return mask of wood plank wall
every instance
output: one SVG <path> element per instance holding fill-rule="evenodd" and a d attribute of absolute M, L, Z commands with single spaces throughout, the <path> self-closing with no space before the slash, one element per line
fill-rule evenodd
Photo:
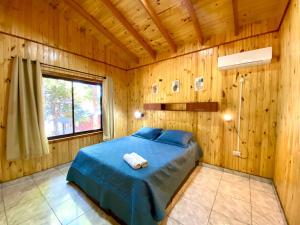
<path fill-rule="evenodd" d="M 11 62 L 11 56 L 19 55 L 20 56 L 38 60 L 44 63 L 82 71 L 100 75 L 109 75 L 113 77 L 115 88 L 115 136 L 119 137 L 127 134 L 127 83 L 125 71 L 87 58 L 79 56 L 80 54 L 116 65 L 126 66 L 116 56 L 114 51 L 101 45 L 98 40 L 81 31 L 77 26 L 62 15 L 56 14 L 46 1 L 32 0 L 27 1 L 19 0 L 13 0 L 11 8 L 5 8 L 2 1 L 0 4 L 0 32 L 3 32 L 24 37 L 27 39 L 19 38 L 4 34 L 0 34 L 0 144 L 0 181 L 5 181 L 26 175 L 71 161 L 79 149 L 81 147 L 93 144 L 102 140 L 102 134 L 93 135 L 54 143 L 50 144 L 50 154 L 43 157 L 30 160 L 5 161 L 5 146 L 7 107 L 9 83 L 6 79 L 10 78 Z M 38 44 L 29 40 L 27 38 L 40 42 L 45 44 Z M 64 48 L 68 51 L 59 50 L 56 47 Z M 72 55 L 69 51 L 76 53 Z M 48 46 L 50 45 L 55 47 L 53 48 Z"/>
<path fill-rule="evenodd" d="M 113 58 L 113 64 L 121 67 L 125 67 L 124 61 L 120 60 L 121 53 L 111 45 L 107 47 L 102 44 L 103 41 L 97 37 L 91 34 L 89 30 L 84 29 L 70 19 L 67 14 L 60 11 L 57 5 L 64 3 L 54 0 L 47 0 L 43 1 L 35 0 L 2 0 L 0 3 L 0 32 L 14 35 L 38 42 L 45 45 L 67 51 L 101 61 L 110 61 L 109 56 L 106 55 L 108 51 L 114 51 Z"/>
<path fill-rule="evenodd" d="M 269 178 L 273 177 L 275 150 L 275 137 L 277 106 L 277 92 L 279 68 L 279 41 L 277 31 L 269 34 L 234 42 L 209 49 L 145 66 L 128 71 L 126 75 L 130 77 L 128 97 L 128 132 L 131 133 L 143 126 L 161 127 L 165 129 L 181 129 L 193 132 L 204 153 L 203 162 Z M 271 64 L 243 69 L 220 72 L 217 68 L 217 57 L 229 54 L 260 48 L 272 45 L 274 57 Z M 193 102 L 196 101 L 219 101 L 221 110 L 217 113 L 146 111 L 145 118 L 138 120 L 133 117 L 135 110 L 143 110 L 143 103 L 176 102 Z M 236 122 L 236 118 L 238 99 L 238 86 L 240 77 L 245 77 L 241 123 L 241 136 L 243 144 L 241 148 L 242 154 L 246 159 L 240 159 L 232 156 L 232 152 L 236 147 L 236 135 L 233 127 Z M 194 92 L 194 77 L 204 76 L 205 90 L 200 92 Z M 234 121 L 227 123 L 223 122 L 221 114 L 227 110 L 235 116 Z M 180 79 L 180 93 L 171 93 L 171 81 Z M 155 83 L 159 84 L 159 94 L 151 94 L 151 86 Z"/>
<path fill-rule="evenodd" d="M 278 117 L 276 153 L 275 169 L 274 182 L 285 212 L 287 218 L 290 225 L 296 225 L 300 224 L 300 216 L 299 212 L 300 208 L 300 103 L 299 99 L 300 93 L 300 11 L 300 4 L 299 0 L 292 0 L 284 21 L 280 30 L 281 56 L 281 75 L 279 81 L 279 98 Z"/>

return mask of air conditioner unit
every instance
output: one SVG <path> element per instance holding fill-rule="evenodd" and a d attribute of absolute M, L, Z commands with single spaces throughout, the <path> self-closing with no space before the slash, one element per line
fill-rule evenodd
<path fill-rule="evenodd" d="M 272 47 L 266 47 L 268 48 L 264 48 L 243 52 L 234 54 L 220 57 L 218 59 L 218 68 L 221 70 L 231 69 L 245 67 L 259 65 L 270 63 L 272 59 Z"/>

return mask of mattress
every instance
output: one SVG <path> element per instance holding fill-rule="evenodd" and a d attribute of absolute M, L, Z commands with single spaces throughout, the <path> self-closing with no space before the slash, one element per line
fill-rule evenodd
<path fill-rule="evenodd" d="M 104 209 L 109 210 L 121 220 L 129 225 L 147 225 L 156 224 L 165 217 L 165 208 L 177 189 L 189 173 L 195 166 L 201 155 L 201 152 L 196 142 L 192 142 L 185 148 L 153 141 L 133 136 L 129 136 L 82 148 L 78 153 L 68 172 L 67 180 L 76 184 L 92 198 Z M 123 154 L 135 152 L 147 159 L 149 166 L 138 170 L 132 169 L 123 159 Z"/>

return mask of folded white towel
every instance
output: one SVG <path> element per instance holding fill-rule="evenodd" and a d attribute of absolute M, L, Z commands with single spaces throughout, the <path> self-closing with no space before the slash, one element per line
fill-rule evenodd
<path fill-rule="evenodd" d="M 135 157 L 136 160 L 140 163 L 143 168 L 148 166 L 148 161 L 141 156 L 134 152 L 133 152 L 130 154 L 134 157 Z"/>
<path fill-rule="evenodd" d="M 124 155 L 123 158 L 133 169 L 139 169 L 139 168 L 143 167 L 143 168 L 148 166 L 148 162 L 144 158 L 137 154 L 133 152 L 134 153 L 126 154 Z"/>
<path fill-rule="evenodd" d="M 142 165 L 141 164 L 137 159 L 136 161 L 136 158 L 130 154 L 125 154 L 123 157 L 123 158 L 133 169 L 137 169 L 141 168 Z"/>

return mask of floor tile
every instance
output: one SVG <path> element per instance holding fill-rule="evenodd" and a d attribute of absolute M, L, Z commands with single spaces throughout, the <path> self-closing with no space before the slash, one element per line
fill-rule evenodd
<path fill-rule="evenodd" d="M 3 199 L 6 209 L 7 209 L 17 204 L 21 204 L 31 200 L 32 199 L 41 198 L 42 196 L 40 191 L 35 185 L 30 183 L 25 182 L 15 188 L 12 188 L 16 186 L 10 186 L 4 189 L 3 191 L 4 195 L 3 194 Z"/>
<path fill-rule="evenodd" d="M 12 195 L 17 192 L 20 192 L 25 189 L 31 189 L 32 187 L 36 187 L 33 180 L 31 179 L 27 179 L 20 182 L 16 182 L 12 183 L 9 185 L 3 185 L 2 192 L 3 198 L 8 195 Z"/>
<path fill-rule="evenodd" d="M 0 202 L 0 212 L 4 211 L 4 203 L 2 199 Z"/>
<path fill-rule="evenodd" d="M 241 177 L 250 178 L 250 175 L 246 173 L 238 171 L 225 168 L 224 169 L 224 174 L 227 173 L 225 174 L 230 174 L 235 175 Z"/>
<path fill-rule="evenodd" d="M 252 219 L 253 225 L 265 225 L 272 224 L 285 225 L 285 218 L 281 213 L 281 209 L 272 186 L 269 182 L 261 182 L 259 179 L 252 176 L 240 176 L 231 171 L 229 173 L 211 168 L 198 166 L 193 172 L 189 178 L 176 195 L 166 211 L 167 217 L 159 225 L 163 225 L 245 225 L 251 223 L 251 209 L 250 204 L 252 204 Z M 5 183 L 0 188 L 0 225 L 22 224 L 29 225 L 49 224 L 54 225 L 64 224 L 81 225 L 97 224 L 102 225 L 119 225 L 114 219 L 103 211 L 93 202 L 75 185 L 66 181 L 66 177 L 70 164 L 69 163 L 16 180 Z M 5 211 L 6 213 L 9 224 L 6 224 L 6 220 Z"/>
<path fill-rule="evenodd" d="M 250 202 L 250 193 L 249 182 L 228 182 L 224 180 L 221 180 L 219 187 L 219 192 L 226 194 L 238 199 L 245 201 Z"/>
<path fill-rule="evenodd" d="M 213 169 L 215 171 L 217 171 L 224 172 L 224 168 L 220 167 L 210 164 L 204 163 L 203 163 L 199 164 L 200 169 L 201 168 L 203 168 L 206 169 L 204 168 Z"/>
<path fill-rule="evenodd" d="M 66 177 L 60 173 L 58 175 L 49 177 L 44 177 L 34 178 L 35 184 L 42 190 L 50 189 L 58 187 L 60 185 L 64 185 L 66 182 Z"/>
<path fill-rule="evenodd" d="M 200 173 L 196 175 L 191 182 L 191 184 L 196 183 L 200 186 L 199 187 L 204 188 L 211 189 L 209 190 L 215 191 L 217 190 L 220 182 L 221 176 L 219 177 L 212 176 L 202 173 Z"/>
<path fill-rule="evenodd" d="M 220 213 L 218 213 L 214 211 L 212 211 L 210 216 L 209 223 L 207 224 L 212 225 L 247 225 L 247 223 L 243 223 L 239 221 L 232 218 L 226 216 Z"/>
<path fill-rule="evenodd" d="M 273 194 L 271 193 L 263 192 L 261 191 L 251 190 L 251 203 L 254 207 L 258 207 L 265 208 L 272 210 L 280 211 L 281 207 L 274 193 Z"/>
<path fill-rule="evenodd" d="M 282 211 L 272 210 L 271 210 L 267 208 L 259 207 L 255 206 L 257 207 L 252 207 L 252 224 L 255 225 L 285 225 L 287 224 L 285 220 L 284 215 L 280 212 Z"/>
<path fill-rule="evenodd" d="M 66 163 L 58 166 L 56 168 L 60 170 L 65 168 L 69 168 L 71 166 L 72 162 L 68 162 L 70 163 Z"/>
<path fill-rule="evenodd" d="M 265 183 L 272 184 L 273 182 L 270 178 L 266 178 L 258 176 L 252 175 L 250 175 L 250 179 Z"/>
<path fill-rule="evenodd" d="M 272 184 L 266 183 L 251 179 L 250 181 L 250 185 L 251 189 L 255 190 L 260 191 L 271 193 L 273 194 L 274 193 L 274 189 Z"/>
<path fill-rule="evenodd" d="M 51 210 L 50 212 L 44 213 L 46 214 L 41 214 L 31 218 L 28 220 L 24 222 L 22 222 L 22 225 L 61 225 L 61 224 L 55 215 Z"/>
<path fill-rule="evenodd" d="M 6 220 L 5 212 L 4 211 L 0 211 L 0 225 L 7 225 Z"/>
<path fill-rule="evenodd" d="M 2 184 L 2 188 L 4 188 L 10 186 L 15 186 L 20 184 L 21 183 L 28 182 L 32 182 L 32 177 L 30 176 L 26 176 L 24 177 L 18 178 L 14 180 L 6 182 Z"/>
<path fill-rule="evenodd" d="M 68 164 L 64 164 L 57 167 L 57 168 L 62 174 L 66 176 L 68 172 L 71 165 L 71 163 L 66 163 Z"/>
<path fill-rule="evenodd" d="M 210 211 L 210 209 L 206 208 L 206 207 L 199 204 L 197 204 L 187 199 L 183 198 L 175 205 L 169 216 L 182 224 L 187 225 L 192 225 L 207 224 Z"/>
<path fill-rule="evenodd" d="M 196 183 L 194 183 L 190 185 L 183 194 L 182 196 L 187 199 L 188 199 L 193 202 L 200 204 L 208 208 L 212 208 L 216 195 L 217 192 L 207 188 L 203 188 L 199 185 Z"/>
<path fill-rule="evenodd" d="M 219 192 L 217 195 L 213 208 L 213 210 L 226 216 L 239 221 L 243 223 L 250 224 L 251 222 L 251 208 L 250 203 L 234 198 L 233 197 L 229 195 L 223 194 Z"/>
<path fill-rule="evenodd" d="M 22 223 L 34 217 L 51 213 L 51 210 L 44 198 L 38 197 L 40 198 L 33 199 L 24 203 L 21 203 L 14 206 L 6 210 L 6 214 L 8 222 L 8 225 L 13 225 Z"/>
<path fill-rule="evenodd" d="M 35 181 L 47 179 L 59 176 L 61 176 L 61 174 L 57 168 L 52 168 L 50 169 L 36 173 L 32 175 L 32 176 Z"/>
<path fill-rule="evenodd" d="M 74 220 L 80 216 L 84 214 L 84 212 L 85 212 L 93 208 L 94 207 L 87 202 L 82 199 L 76 197 L 76 198 L 71 199 L 66 201 L 59 205 L 53 208 L 54 211 L 59 220 L 62 224 L 67 224 Z"/>
<path fill-rule="evenodd" d="M 92 209 L 88 211 L 84 213 L 84 214 L 72 221 L 69 225 L 119 225 L 119 223 L 111 217 L 107 215 L 101 210 L 98 210 Z"/>
<path fill-rule="evenodd" d="M 67 176 L 69 169 L 70 168 L 63 168 L 59 170 L 64 176 Z"/>
<path fill-rule="evenodd" d="M 179 202 L 182 197 L 182 195 L 176 194 L 167 207 L 165 211 L 165 214 L 168 215 L 169 215 L 172 210 L 177 203 Z"/>
<path fill-rule="evenodd" d="M 249 177 L 246 177 L 233 174 L 227 173 L 223 173 L 222 178 L 222 180 L 232 183 L 235 183 L 240 185 L 244 185 L 246 186 L 247 184 L 249 188 L 249 184 L 250 180 Z"/>
<path fill-rule="evenodd" d="M 221 178 L 221 177 L 223 173 L 223 171 L 218 170 L 209 168 L 207 167 L 200 167 L 198 173 L 208 175 L 215 178 Z"/>
<path fill-rule="evenodd" d="M 57 187 L 53 188 L 42 189 L 41 191 L 43 195 L 47 200 L 47 201 L 52 208 L 66 201 L 78 196 L 78 195 L 82 195 L 82 192 L 74 185 L 66 182 L 62 185 L 58 185 Z"/>
<path fill-rule="evenodd" d="M 159 225 L 184 225 L 174 219 L 170 217 L 166 217 L 164 220 L 159 223 Z"/>

